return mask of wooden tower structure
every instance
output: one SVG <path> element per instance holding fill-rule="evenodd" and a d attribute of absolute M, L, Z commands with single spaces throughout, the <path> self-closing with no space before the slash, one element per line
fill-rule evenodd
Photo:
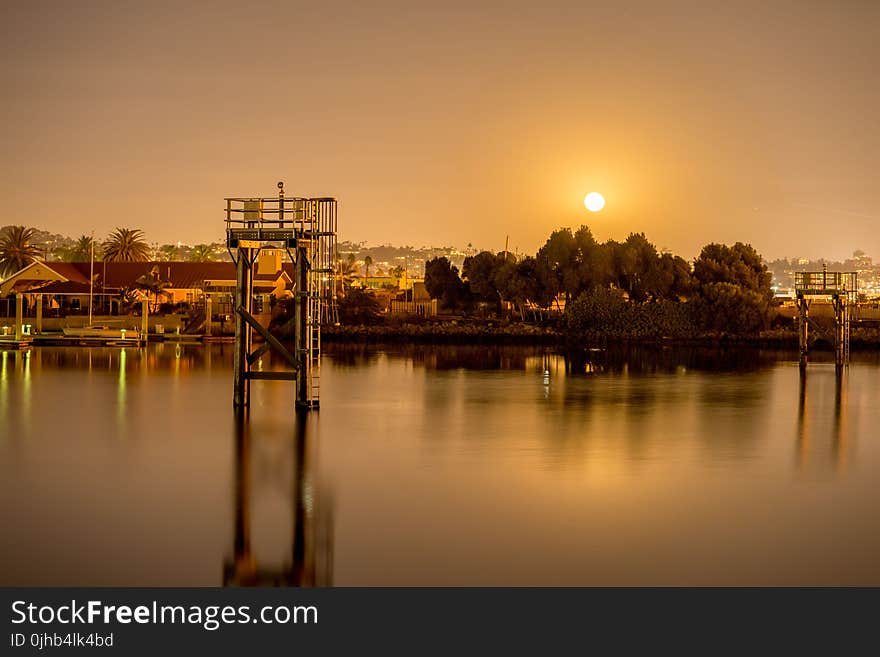
<path fill-rule="evenodd" d="M 798 323 L 800 362 L 802 368 L 806 368 L 809 351 L 809 311 L 811 303 L 818 298 L 830 299 L 834 314 L 834 333 L 833 340 L 836 367 L 842 367 L 848 363 L 850 355 L 850 337 L 853 308 L 858 301 L 858 277 L 856 272 L 830 272 L 823 268 L 822 272 L 795 272 L 795 288 L 798 313 Z"/>
<path fill-rule="evenodd" d="M 322 322 L 336 322 L 336 278 L 334 269 L 336 260 L 337 203 L 334 198 L 285 197 L 283 182 L 278 182 L 278 196 L 262 198 L 226 198 L 226 218 L 227 246 L 236 265 L 235 310 L 234 385 L 233 404 L 239 410 L 249 406 L 251 380 L 290 380 L 296 383 L 296 409 L 313 409 L 319 406 L 320 363 L 321 347 L 320 330 Z M 292 352 L 254 318 L 253 311 L 253 281 L 260 253 L 263 249 L 282 249 L 294 267 L 294 317 L 284 329 L 294 337 Z M 262 371 L 251 368 L 270 348 L 279 354 L 290 368 L 286 371 Z M 254 333 L 262 338 L 263 344 L 253 350 Z"/>

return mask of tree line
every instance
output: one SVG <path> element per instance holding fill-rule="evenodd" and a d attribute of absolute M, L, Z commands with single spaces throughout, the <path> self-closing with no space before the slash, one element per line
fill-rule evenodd
<path fill-rule="evenodd" d="M 425 285 L 428 293 L 450 312 L 471 312 L 478 305 L 499 311 L 508 306 L 524 319 L 529 309 L 565 308 L 566 327 L 573 333 L 638 337 L 658 332 L 679 335 L 702 333 L 753 333 L 768 327 L 772 313 L 771 275 L 760 256 L 752 246 L 738 242 L 732 246 L 712 243 L 705 246 L 693 263 L 672 254 L 659 252 L 643 233 L 631 233 L 625 241 L 598 242 L 586 225 L 574 232 L 567 227 L 554 231 L 535 255 L 518 259 L 508 252 L 496 253 L 484 251 L 464 260 L 461 272 L 443 256 L 426 262 Z"/>
<path fill-rule="evenodd" d="M 118 228 L 109 234 L 105 240 L 99 242 L 87 235 L 80 236 L 71 246 L 57 250 L 53 254 L 58 260 L 70 262 L 88 262 L 93 256 L 96 261 L 117 262 L 145 262 L 151 260 L 154 251 L 147 242 L 142 229 Z M 34 242 L 35 229 L 19 225 L 6 227 L 0 234 L 0 275 L 8 276 L 23 268 L 43 254 L 39 244 Z M 207 244 L 199 244 L 191 248 L 187 260 L 194 262 L 205 262 L 214 260 L 213 248 Z M 157 254 L 159 260 L 176 260 L 179 256 L 174 245 L 164 245 Z"/>

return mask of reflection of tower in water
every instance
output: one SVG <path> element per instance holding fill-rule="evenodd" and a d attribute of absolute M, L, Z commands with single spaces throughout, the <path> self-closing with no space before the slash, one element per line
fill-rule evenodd
<path fill-rule="evenodd" d="M 849 437 L 845 411 L 847 402 L 846 383 L 845 379 L 846 373 L 845 368 L 834 368 L 834 407 L 831 414 L 830 451 L 831 460 L 835 469 L 840 470 L 846 465 L 849 446 Z M 814 394 L 810 394 L 807 372 L 802 368 L 800 374 L 797 444 L 797 465 L 801 468 L 808 466 L 813 454 L 814 419 L 811 415 L 810 410 L 822 409 L 823 396 L 817 404 Z"/>
<path fill-rule="evenodd" d="M 252 478 L 252 443 L 249 420 L 245 414 L 236 414 L 236 475 L 235 500 L 234 554 L 232 559 L 225 562 L 223 576 L 224 586 L 328 586 L 332 584 L 333 539 L 331 510 L 320 505 L 328 501 L 315 492 L 309 456 L 309 442 L 306 413 L 297 413 L 295 421 L 293 479 L 291 502 L 293 521 L 290 560 L 280 567 L 272 568 L 261 567 L 251 546 Z"/>

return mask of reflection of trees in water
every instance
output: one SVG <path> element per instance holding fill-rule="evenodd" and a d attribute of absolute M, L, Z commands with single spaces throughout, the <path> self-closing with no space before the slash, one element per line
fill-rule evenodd
<path fill-rule="evenodd" d="M 260 565 L 251 543 L 254 482 L 254 475 L 263 475 L 271 484 L 284 486 L 285 477 L 280 476 L 273 464 L 254 464 L 255 447 L 250 420 L 246 415 L 236 415 L 236 463 L 233 556 L 223 564 L 223 585 L 240 586 L 327 586 L 332 584 L 333 542 L 333 516 L 326 491 L 319 490 L 316 485 L 310 453 L 309 414 L 297 413 L 292 444 L 292 482 L 290 486 L 290 502 L 292 521 L 292 535 L 290 539 L 290 556 L 281 567 L 266 567 Z"/>
<path fill-rule="evenodd" d="M 683 386 L 680 378 L 672 385 L 666 377 L 656 377 L 639 374 L 632 377 L 627 367 L 617 367 L 616 371 L 599 370 L 599 364 L 594 362 L 594 372 L 604 372 L 599 376 L 570 376 L 565 380 L 550 383 L 559 387 L 558 392 L 549 394 L 548 403 L 552 412 L 546 414 L 543 420 L 547 425 L 544 438 L 549 448 L 561 455 L 590 449 L 592 445 L 603 445 L 603 449 L 624 452 L 630 464 L 636 464 L 655 446 L 660 444 L 669 449 L 684 436 L 675 429 L 674 422 L 687 407 L 691 400 L 691 388 Z"/>
<path fill-rule="evenodd" d="M 741 348 L 734 349 L 615 345 L 603 349 L 573 350 L 566 353 L 567 370 L 572 374 L 599 372 L 624 373 L 645 375 L 678 373 L 681 369 L 711 372 L 750 372 L 770 367 L 784 356 L 783 352 Z"/>
<path fill-rule="evenodd" d="M 426 369 L 437 370 L 446 370 L 461 369 L 477 371 L 506 370 L 525 370 L 527 358 L 541 352 L 537 348 L 477 346 L 461 346 L 447 345 L 442 347 L 433 347 L 428 350 L 413 350 L 409 356 L 415 366 L 423 365 Z"/>
<path fill-rule="evenodd" d="M 771 378 L 762 373 L 783 358 L 794 359 L 797 354 L 755 349 L 664 348 L 659 346 L 613 345 L 603 349 L 579 350 L 562 353 L 542 347 L 502 346 L 354 346 L 332 345 L 334 364 L 339 353 L 353 365 L 369 363 L 376 354 L 429 370 L 512 370 L 536 373 L 536 388 L 550 412 L 543 414 L 546 442 L 555 451 L 581 450 L 590 441 L 606 441 L 613 435 L 617 446 L 636 458 L 661 441 L 666 448 L 687 439 L 706 445 L 705 455 L 723 458 L 747 458 L 764 436 L 761 427 L 772 410 L 769 403 Z M 505 414 L 513 411 L 490 385 L 471 385 L 463 378 L 460 384 L 424 385 L 424 406 L 433 413 L 445 413 L 448 421 L 466 415 L 466 405 L 482 404 L 490 412 L 496 407 Z"/>
<path fill-rule="evenodd" d="M 701 348 L 612 345 L 600 350 L 571 350 L 564 352 L 541 346 L 487 345 L 383 345 L 329 343 L 323 350 L 337 369 L 368 367 L 384 356 L 391 360 L 408 360 L 415 366 L 431 370 L 461 369 L 479 371 L 504 370 L 529 370 L 539 366 L 541 358 L 561 358 L 567 374 L 575 375 L 601 373 L 657 374 L 674 373 L 681 369 L 712 372 L 748 372 L 767 368 L 777 362 L 796 360 L 794 352 L 738 348 Z M 231 370 L 232 344 L 183 344 L 170 341 L 149 344 L 146 348 L 125 348 L 127 365 L 133 371 L 163 371 Z M 30 350 L 34 372 L 41 368 L 97 371 L 118 369 L 121 347 L 40 347 Z M 880 365 L 880 352 L 855 352 L 852 358 L 853 362 Z M 833 361 L 833 355 L 818 351 L 810 357 L 814 362 Z M 270 351 L 264 358 L 266 367 L 271 367 L 275 359 Z"/>
<path fill-rule="evenodd" d="M 381 353 L 391 360 L 407 360 L 415 366 L 431 370 L 444 370 L 461 369 L 478 371 L 489 370 L 521 370 L 527 368 L 527 360 L 546 351 L 540 347 L 473 345 L 422 345 L 418 344 L 382 346 L 378 345 L 333 343 L 327 346 L 324 353 L 330 357 L 335 367 L 361 367 L 373 363 Z"/>
<path fill-rule="evenodd" d="M 546 439 L 557 447 L 581 448 L 586 440 L 607 441 L 609 436 L 619 436 L 614 445 L 637 459 L 654 447 L 668 449 L 684 441 L 696 441 L 707 448 L 700 453 L 711 458 L 748 458 L 759 442 L 769 438 L 762 430 L 772 410 L 769 399 L 773 378 L 763 374 L 781 358 L 779 353 L 747 349 L 734 350 L 680 349 L 615 346 L 601 350 L 582 351 L 564 354 L 566 376 L 553 379 L 554 392 L 547 396 L 547 403 L 556 411 L 545 418 L 550 423 Z"/>
<path fill-rule="evenodd" d="M 706 452 L 728 458 L 747 458 L 754 454 L 759 444 L 773 438 L 767 428 L 774 409 L 771 402 L 773 383 L 773 377 L 751 370 L 724 371 L 716 376 L 705 376 L 700 379 L 695 401 L 700 407 L 698 430 L 699 441 L 708 448 Z"/>
<path fill-rule="evenodd" d="M 323 346 L 322 356 L 328 356 L 333 364 L 334 368 L 341 369 L 360 368 L 368 366 L 374 363 L 378 359 L 380 351 L 374 345 L 362 344 L 350 344 L 330 343 Z"/>
<path fill-rule="evenodd" d="M 590 402 L 616 405 L 626 413 L 628 430 L 626 439 L 636 447 L 652 439 L 647 420 L 662 409 L 674 408 L 694 419 L 697 438 L 709 448 L 706 453 L 724 458 L 746 458 L 763 437 L 760 430 L 766 415 L 771 412 L 768 399 L 771 382 L 769 378 L 758 374 L 791 354 L 783 352 L 753 349 L 670 348 L 629 346 L 612 346 L 607 349 L 566 354 L 570 374 L 597 372 L 627 377 L 628 383 L 608 386 L 607 390 L 591 391 Z M 644 379 L 656 375 L 680 375 L 688 372 L 707 373 L 715 376 L 679 378 L 675 382 Z M 565 404 L 584 403 L 586 399 L 576 399 L 577 394 L 584 395 L 584 391 L 570 386 Z M 668 431 L 664 433 L 664 440 L 678 440 L 679 433 Z"/>

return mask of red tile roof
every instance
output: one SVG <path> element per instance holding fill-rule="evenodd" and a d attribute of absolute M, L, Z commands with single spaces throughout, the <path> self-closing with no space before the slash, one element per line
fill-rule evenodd
<path fill-rule="evenodd" d="M 236 277 L 235 264 L 230 261 L 201 263 L 187 262 L 95 262 L 94 273 L 106 288 L 117 288 L 130 287 L 140 277 L 151 272 L 156 266 L 161 279 L 170 281 L 173 289 L 193 289 L 202 288 L 206 280 L 234 281 Z M 77 263 L 48 263 L 54 270 L 56 264 L 63 264 L 72 267 L 82 275 L 87 284 L 90 264 L 86 262 Z M 275 282 L 280 274 L 276 273 L 271 275 L 255 275 L 255 281 Z M 294 271 L 291 263 L 283 263 L 282 268 L 292 280 Z"/>
<path fill-rule="evenodd" d="M 161 279 L 169 281 L 173 289 L 199 289 L 204 287 L 206 281 L 221 281 L 234 282 L 236 277 L 235 264 L 229 261 L 200 263 L 188 262 L 96 262 L 92 265 L 88 262 L 47 262 L 39 261 L 38 265 L 44 265 L 67 280 L 54 283 L 64 285 L 68 283 L 88 287 L 91 271 L 95 277 L 96 289 L 116 290 L 128 287 L 133 287 L 136 280 L 156 268 Z M 271 289 L 281 275 L 285 274 L 290 281 L 294 281 L 295 271 L 292 263 L 282 263 L 281 271 L 270 274 L 255 274 L 254 279 L 255 285 L 261 289 Z M 72 291 L 76 287 L 68 286 L 62 289 Z M 62 288 L 57 288 L 60 294 Z"/>
<path fill-rule="evenodd" d="M 89 283 L 89 277 L 88 263 L 86 263 L 86 269 L 84 275 L 77 263 L 55 262 L 50 262 L 40 261 L 39 264 L 46 266 L 61 276 L 72 282 L 87 284 Z"/>
<path fill-rule="evenodd" d="M 42 294 L 66 294 L 87 295 L 90 291 L 90 287 L 88 283 L 83 283 L 75 281 L 69 281 L 63 282 L 57 281 L 33 290 Z"/>

